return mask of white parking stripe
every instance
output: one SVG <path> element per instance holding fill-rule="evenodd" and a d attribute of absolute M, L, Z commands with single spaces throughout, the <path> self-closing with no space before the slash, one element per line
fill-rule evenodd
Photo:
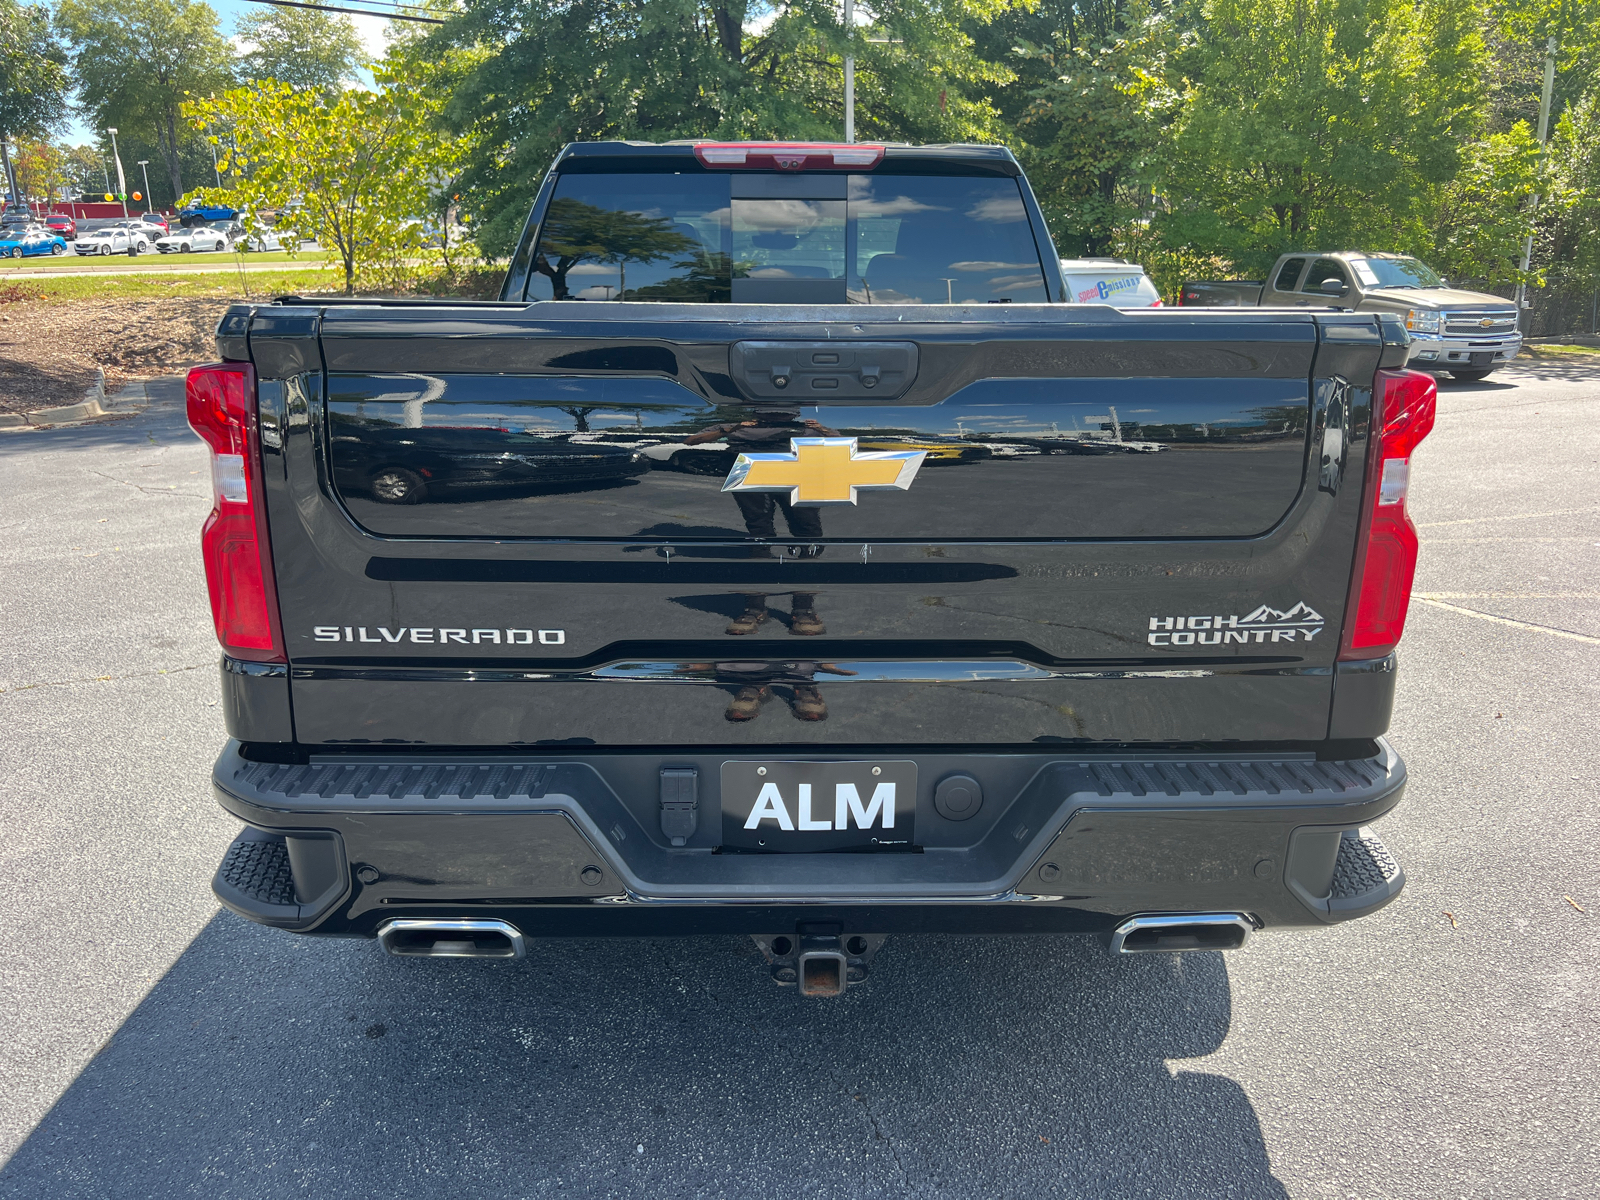
<path fill-rule="evenodd" d="M 1412 597 L 1425 604 L 1488 621 L 1548 634 L 1593 645 L 1600 645 L 1600 637 L 1585 635 L 1489 614 L 1418 595 Z"/>

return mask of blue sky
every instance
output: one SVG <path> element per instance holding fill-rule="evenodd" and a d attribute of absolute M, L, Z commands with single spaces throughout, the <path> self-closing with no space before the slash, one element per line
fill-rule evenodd
<path fill-rule="evenodd" d="M 221 31 L 227 36 L 233 36 L 237 17 L 247 12 L 262 11 L 267 6 L 244 0 L 210 0 L 211 5 L 219 14 Z M 352 18 L 369 54 L 375 58 L 381 57 L 385 47 L 384 33 L 388 22 L 380 18 L 357 16 Z M 74 119 L 65 133 L 65 140 L 71 144 L 89 143 L 93 142 L 93 132 L 82 120 Z M 124 162 L 125 171 L 131 166 Z M 370 84 L 370 75 L 364 81 Z M 334 4 L 338 0 L 328 0 Z"/>

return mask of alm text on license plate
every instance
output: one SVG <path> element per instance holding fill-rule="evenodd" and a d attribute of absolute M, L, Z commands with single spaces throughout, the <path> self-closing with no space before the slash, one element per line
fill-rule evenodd
<path fill-rule="evenodd" d="M 725 761 L 720 772 L 724 846 L 777 852 L 809 852 L 850 849 L 904 850 L 914 845 L 914 819 L 917 790 L 916 763 L 898 760 L 860 761 Z"/>

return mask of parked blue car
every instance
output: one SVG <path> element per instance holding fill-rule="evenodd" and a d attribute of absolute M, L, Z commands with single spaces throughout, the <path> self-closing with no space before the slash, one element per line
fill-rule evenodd
<path fill-rule="evenodd" d="M 61 236 L 46 228 L 36 227 L 28 229 L 7 229 L 0 233 L 0 256 L 16 258 L 48 254 L 58 256 L 66 254 L 67 244 Z"/>
<path fill-rule="evenodd" d="M 206 204 L 197 202 L 181 209 L 178 214 L 180 224 L 185 227 L 201 224 L 227 223 L 238 216 L 238 211 L 228 206 Z"/>

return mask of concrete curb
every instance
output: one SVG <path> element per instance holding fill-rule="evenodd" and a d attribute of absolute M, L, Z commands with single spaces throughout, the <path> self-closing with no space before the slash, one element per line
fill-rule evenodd
<path fill-rule="evenodd" d="M 143 407 L 147 401 L 144 378 L 130 379 L 121 391 L 109 399 L 106 394 L 104 369 L 97 368 L 95 383 L 86 389 L 84 399 L 78 403 L 33 411 L 23 414 L 0 414 L 0 430 L 20 430 L 80 423 L 106 416 L 126 415 Z"/>

